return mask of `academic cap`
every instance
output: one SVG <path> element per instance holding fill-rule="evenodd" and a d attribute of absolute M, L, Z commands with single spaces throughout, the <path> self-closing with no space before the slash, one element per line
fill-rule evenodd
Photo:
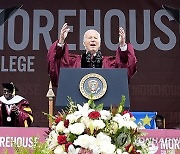
<path fill-rule="evenodd" d="M 13 90 L 18 91 L 18 90 L 14 85 L 12 82 L 10 83 L 2 83 L 3 88 L 5 88 L 12 92 L 13 92 L 15 91 Z"/>
<path fill-rule="evenodd" d="M 15 12 L 23 6 L 24 5 L 18 5 L 16 6 L 4 9 L 1 13 L 0 11 L 0 26 L 4 24 Z"/>
<path fill-rule="evenodd" d="M 180 9 L 171 7 L 170 6 L 162 5 L 162 9 L 163 7 L 173 18 L 176 22 L 180 24 Z"/>

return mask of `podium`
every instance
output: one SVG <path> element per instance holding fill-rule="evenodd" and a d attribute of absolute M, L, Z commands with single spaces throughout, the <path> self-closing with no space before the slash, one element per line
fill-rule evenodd
<path fill-rule="evenodd" d="M 56 102 L 55 106 L 57 110 L 60 110 L 66 106 L 67 106 L 68 102 L 67 98 L 68 96 L 76 103 L 81 104 L 86 103 L 89 99 L 83 95 L 82 90 L 84 86 L 86 92 L 86 89 L 89 85 L 89 82 L 91 82 L 92 86 L 96 81 L 93 79 L 100 76 L 100 81 L 102 76 L 103 80 L 103 82 L 106 82 L 105 89 L 106 87 L 105 92 L 103 88 L 102 89 L 103 93 L 104 93 L 102 97 L 100 98 L 96 98 L 95 103 L 97 104 L 102 103 L 104 104 L 104 108 L 108 108 L 112 105 L 119 105 L 122 96 L 123 94 L 126 98 L 125 104 L 125 108 L 129 108 L 130 106 L 129 94 L 128 85 L 127 69 L 124 68 L 120 69 L 114 69 L 108 68 L 110 69 L 94 68 L 61 68 L 60 71 L 59 81 L 58 86 L 57 93 Z M 87 75 L 91 77 L 93 81 L 88 81 L 83 86 L 82 83 L 83 81 L 86 82 L 85 80 L 89 80 L 88 78 L 84 79 Z M 94 89 L 94 94 L 91 95 L 96 95 Z M 104 86 L 102 82 L 102 88 Z M 101 89 L 100 87 L 99 90 Z"/>

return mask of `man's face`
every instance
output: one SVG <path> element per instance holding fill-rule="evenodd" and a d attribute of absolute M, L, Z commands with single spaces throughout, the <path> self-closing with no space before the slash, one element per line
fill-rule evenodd
<path fill-rule="evenodd" d="M 84 37 L 84 41 L 83 43 L 85 47 L 86 51 L 89 51 L 93 54 L 98 51 L 98 50 L 100 47 L 100 36 L 98 32 L 94 30 L 89 30 L 85 33 Z"/>
<path fill-rule="evenodd" d="M 3 88 L 3 94 L 6 99 L 9 100 L 13 97 L 12 92 L 12 91 L 7 90 L 9 89 Z"/>

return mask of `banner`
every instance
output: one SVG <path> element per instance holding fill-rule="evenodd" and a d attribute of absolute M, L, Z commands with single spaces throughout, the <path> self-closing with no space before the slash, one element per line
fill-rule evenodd
<path fill-rule="evenodd" d="M 146 135 L 138 140 L 136 141 L 141 144 L 145 144 L 147 142 L 149 143 L 149 147 L 150 153 L 148 154 L 179 154 L 180 152 L 180 130 L 169 130 L 165 129 L 161 130 L 151 130 L 143 129 L 142 132 L 146 133 Z M 16 142 L 18 147 L 22 146 L 23 147 L 31 148 L 33 145 L 33 138 L 34 136 L 37 141 L 44 142 L 45 140 L 46 133 L 48 130 L 48 128 L 35 128 L 37 127 L 31 128 L 15 128 L 17 127 L 11 128 L 5 127 L 1 127 L 0 130 L 0 153 L 4 151 L 6 148 L 11 154 L 13 150 L 13 145 L 11 141 L 12 141 Z"/>

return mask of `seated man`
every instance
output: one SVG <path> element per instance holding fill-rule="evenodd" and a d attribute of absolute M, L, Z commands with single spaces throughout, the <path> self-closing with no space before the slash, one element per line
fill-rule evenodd
<path fill-rule="evenodd" d="M 115 56 L 102 56 L 101 52 L 99 51 L 101 40 L 100 35 L 97 31 L 92 29 L 85 32 L 84 36 L 84 40 L 83 42 L 85 49 L 85 53 L 81 55 L 73 54 L 69 53 L 68 44 L 64 42 L 67 36 L 70 29 L 68 27 L 67 23 L 65 23 L 62 28 L 60 34 L 59 40 L 53 43 L 48 52 L 47 58 L 48 62 L 48 73 L 50 76 L 53 86 L 58 86 L 58 83 L 60 67 L 82 68 L 127 68 L 128 72 L 128 77 L 129 79 L 133 76 L 136 71 L 136 63 L 137 61 L 135 55 L 134 50 L 131 44 L 130 43 L 126 44 L 125 38 L 126 38 L 124 29 L 121 26 L 119 29 L 119 45 L 117 49 L 116 54 Z"/>
<path fill-rule="evenodd" d="M 2 84 L 3 88 L 3 96 L 0 97 L 0 126 L 13 127 L 28 127 L 33 121 L 32 112 L 29 106 L 29 105 L 28 101 L 24 98 L 18 95 L 13 94 L 14 92 L 18 90 L 14 85 L 13 83 L 4 83 Z"/>

